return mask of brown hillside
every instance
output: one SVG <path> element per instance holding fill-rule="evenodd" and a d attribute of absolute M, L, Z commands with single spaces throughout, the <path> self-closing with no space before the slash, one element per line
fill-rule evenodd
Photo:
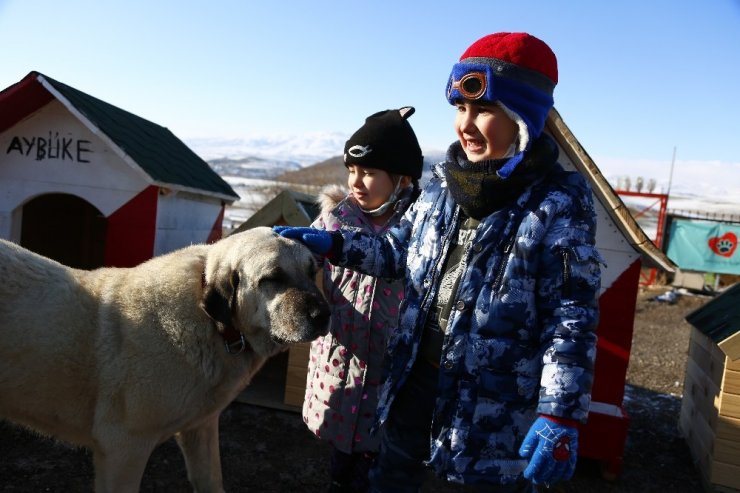
<path fill-rule="evenodd" d="M 346 185 L 347 177 L 347 172 L 341 156 L 336 156 L 301 169 L 285 173 L 275 178 L 276 181 L 306 185 L 322 185 L 337 183 L 335 184 Z"/>

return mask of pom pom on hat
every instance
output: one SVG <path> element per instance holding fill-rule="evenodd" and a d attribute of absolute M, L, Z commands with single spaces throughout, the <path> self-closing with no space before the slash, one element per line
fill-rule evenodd
<path fill-rule="evenodd" d="M 542 133 L 547 115 L 554 103 L 553 92 L 558 80 L 557 60 L 549 46 L 541 40 L 527 33 L 510 33 L 504 32 L 484 36 L 468 47 L 454 66 L 447 84 L 447 98 L 451 105 L 460 100 L 500 104 L 508 114 L 520 126 L 519 151 L 526 150 L 532 141 Z"/>
<path fill-rule="evenodd" d="M 344 166 L 355 165 L 384 170 L 393 174 L 410 176 L 417 179 L 421 177 L 423 164 L 423 156 L 416 136 L 407 119 L 415 112 L 415 108 L 409 106 L 398 109 L 380 111 L 366 118 L 365 124 L 356 131 L 345 144 L 344 151 Z"/>

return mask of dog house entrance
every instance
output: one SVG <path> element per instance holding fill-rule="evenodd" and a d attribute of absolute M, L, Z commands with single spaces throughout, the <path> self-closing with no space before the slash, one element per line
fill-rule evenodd
<path fill-rule="evenodd" d="M 21 246 L 73 268 L 92 269 L 103 266 L 107 220 L 94 206 L 84 200 L 73 195 L 57 193 L 39 196 L 26 203 L 22 209 Z"/>

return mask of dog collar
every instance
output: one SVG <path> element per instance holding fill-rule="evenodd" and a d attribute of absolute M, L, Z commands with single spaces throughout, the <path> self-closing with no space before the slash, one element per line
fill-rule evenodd
<path fill-rule="evenodd" d="M 225 348 L 227 353 L 236 355 L 248 350 L 249 344 L 243 334 L 232 325 L 231 324 L 227 324 L 211 319 L 215 329 L 223 339 Z M 201 277 L 201 285 L 204 290 L 206 283 L 206 275 L 204 270 Z"/>
<path fill-rule="evenodd" d="M 220 333 L 223 338 L 226 351 L 230 354 L 239 354 L 247 350 L 248 346 L 249 346 L 243 334 L 232 326 L 228 326 L 224 325 L 224 330 L 220 332 Z"/>

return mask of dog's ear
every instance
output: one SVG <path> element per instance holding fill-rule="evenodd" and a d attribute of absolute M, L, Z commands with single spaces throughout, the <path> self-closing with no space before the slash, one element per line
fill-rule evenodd
<path fill-rule="evenodd" d="M 237 292 L 239 281 L 239 277 L 238 272 L 234 271 L 229 277 L 227 282 L 220 283 L 220 286 L 213 284 L 207 284 L 204 289 L 201 305 L 202 309 L 214 320 L 223 324 L 228 325 L 232 325 L 232 314 L 236 304 Z"/>

